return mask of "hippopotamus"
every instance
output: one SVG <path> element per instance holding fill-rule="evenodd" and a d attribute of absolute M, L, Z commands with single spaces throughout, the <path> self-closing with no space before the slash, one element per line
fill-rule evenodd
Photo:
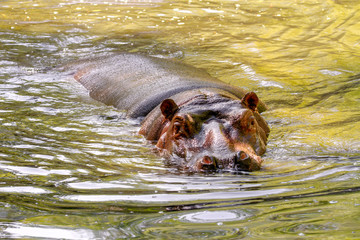
<path fill-rule="evenodd" d="M 197 172 L 222 170 L 249 171 L 259 170 L 263 161 L 261 157 L 266 151 L 267 139 L 270 131 L 267 123 L 260 114 L 268 108 L 253 91 L 247 92 L 241 88 L 227 84 L 211 76 L 204 70 L 174 60 L 154 57 L 132 53 L 122 53 L 82 62 L 75 67 L 74 78 L 86 88 L 93 99 L 126 111 L 128 118 L 141 118 L 141 127 L 139 133 L 154 143 L 159 154 L 172 163 L 189 171 Z"/>

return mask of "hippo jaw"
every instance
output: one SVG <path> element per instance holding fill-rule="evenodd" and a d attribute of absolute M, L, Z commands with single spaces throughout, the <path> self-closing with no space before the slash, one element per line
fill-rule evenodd
<path fill-rule="evenodd" d="M 161 132 L 157 145 L 156 145 L 161 155 L 173 160 L 176 164 L 195 172 L 202 171 L 214 171 L 220 169 L 240 171 L 241 170 L 250 171 L 259 170 L 263 161 L 260 156 L 265 152 L 266 143 L 269 130 L 266 123 L 258 113 L 256 107 L 258 99 L 255 93 L 250 93 L 245 96 L 242 101 L 218 97 L 215 99 L 209 100 L 207 95 L 206 104 L 201 104 L 197 101 L 191 106 L 180 107 L 171 99 L 164 100 L 160 107 L 164 118 L 164 127 Z"/>

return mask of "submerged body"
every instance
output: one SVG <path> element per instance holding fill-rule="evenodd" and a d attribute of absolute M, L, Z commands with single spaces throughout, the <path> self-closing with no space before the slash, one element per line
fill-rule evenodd
<path fill-rule="evenodd" d="M 88 89 L 91 97 L 99 101 L 117 108 L 126 110 L 129 117 L 144 117 L 140 132 L 146 139 L 154 141 L 160 153 L 167 158 L 172 159 L 174 163 L 193 171 L 224 169 L 247 170 L 258 170 L 262 162 L 261 156 L 265 151 L 269 129 L 267 124 L 258 112 L 264 111 L 266 107 L 253 92 L 246 93 L 243 89 L 226 84 L 212 77 L 204 71 L 175 61 L 134 54 L 120 54 L 83 63 L 77 66 L 74 78 Z"/>

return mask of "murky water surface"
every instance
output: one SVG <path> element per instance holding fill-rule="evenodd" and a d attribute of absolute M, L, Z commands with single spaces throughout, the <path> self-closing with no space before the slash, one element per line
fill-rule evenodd
<path fill-rule="evenodd" d="M 2 0 L 0 4 L 0 203 L 0 237 L 11 239 L 230 239 L 360 239 L 360 40 L 360 5 L 358 0 L 268 0 L 213 1 L 83 0 Z M 152 146 L 137 134 L 139 121 L 124 118 L 124 113 L 91 100 L 83 89 L 68 76 L 54 67 L 86 58 L 124 51 L 139 52 L 166 58 L 174 58 L 206 70 L 214 76 L 226 82 L 256 91 L 269 106 L 269 110 L 263 114 L 271 126 L 271 135 L 262 170 L 246 174 L 218 173 L 189 175 L 164 164 L 162 159 L 152 153 Z"/>

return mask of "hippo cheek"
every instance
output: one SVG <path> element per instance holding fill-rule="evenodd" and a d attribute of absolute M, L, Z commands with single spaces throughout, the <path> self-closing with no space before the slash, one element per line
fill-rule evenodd
<path fill-rule="evenodd" d="M 177 141 L 173 143 L 172 148 L 172 154 L 178 156 L 178 157 L 186 159 L 188 151 L 187 152 L 186 143 L 183 141 Z"/>
<path fill-rule="evenodd" d="M 181 158 L 186 159 L 188 154 L 187 148 L 183 142 L 175 141 L 167 141 L 165 145 L 167 146 L 164 148 L 159 148 L 158 146 L 158 150 L 163 157 L 168 158 L 174 157 L 177 158 Z"/>

